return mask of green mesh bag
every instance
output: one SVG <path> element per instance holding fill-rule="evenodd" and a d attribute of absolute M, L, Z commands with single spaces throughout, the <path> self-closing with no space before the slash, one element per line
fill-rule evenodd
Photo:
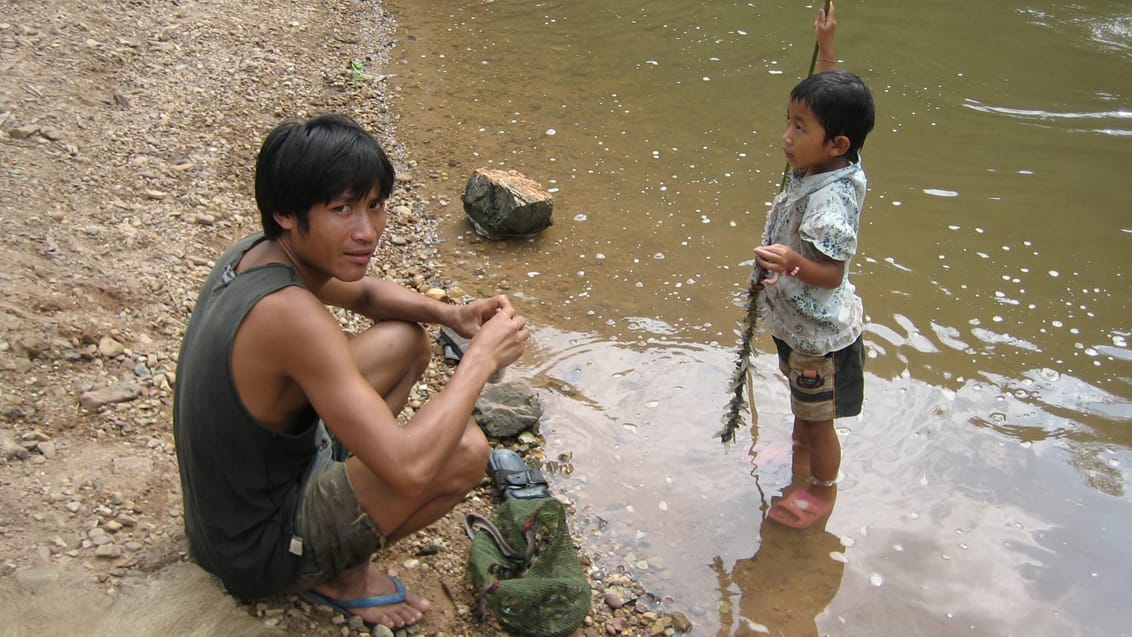
<path fill-rule="evenodd" d="M 506 630 L 541 637 L 559 637 L 568 635 L 581 626 L 591 607 L 591 592 L 568 529 L 568 522 L 563 505 L 552 497 L 506 500 L 493 512 L 494 525 L 480 515 L 468 515 L 465 524 L 472 539 L 469 564 L 471 579 L 478 600 L 477 616 L 483 620 L 489 608 Z"/>

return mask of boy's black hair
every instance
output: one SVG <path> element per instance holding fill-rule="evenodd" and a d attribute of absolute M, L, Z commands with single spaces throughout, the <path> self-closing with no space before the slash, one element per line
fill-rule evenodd
<path fill-rule="evenodd" d="M 875 122 L 875 107 L 870 90 L 856 74 L 841 70 L 833 70 L 813 75 L 796 85 L 790 94 L 790 100 L 807 106 L 814 114 L 825 129 L 827 142 L 843 134 L 851 142 L 846 156 L 851 162 L 859 161 L 859 151 Z"/>
<path fill-rule="evenodd" d="M 395 180 L 395 169 L 378 142 L 356 122 L 341 114 L 320 115 L 304 122 L 290 121 L 277 126 L 265 139 L 257 159 L 255 179 L 255 195 L 265 236 L 269 239 L 276 239 L 283 231 L 274 218 L 275 213 L 287 216 L 294 215 L 302 232 L 309 230 L 309 211 L 312 206 L 343 196 L 360 199 L 366 196 L 376 187 L 382 200 L 389 199 Z"/>

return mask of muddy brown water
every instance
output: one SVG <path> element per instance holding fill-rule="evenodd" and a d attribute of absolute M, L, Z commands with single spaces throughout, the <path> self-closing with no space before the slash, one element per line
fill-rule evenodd
<path fill-rule="evenodd" d="M 1132 563 L 1124 529 L 1132 520 L 1128 468 L 1132 463 L 1132 351 L 1128 348 L 1132 190 L 1125 174 L 1132 163 L 1132 5 L 1126 2 L 839 2 L 838 51 L 842 67 L 859 73 L 874 90 L 879 120 L 862 153 L 870 184 L 852 276 L 868 312 L 866 405 L 862 417 L 837 422 L 845 450 L 838 502 L 824 529 L 790 533 L 763 520 L 766 507 L 790 481 L 789 404 L 766 334 L 759 334 L 753 381 L 756 414 L 730 447 L 715 438 L 726 403 L 748 263 L 785 164 L 779 147 L 786 95 L 810 64 L 814 4 L 774 2 L 531 2 L 450 0 L 387 2 L 401 23 L 394 64 L 382 70 L 401 95 L 399 134 L 435 185 L 449 256 L 481 274 L 469 284 L 478 294 L 505 290 L 533 323 L 533 347 L 515 368 L 542 388 L 547 449 L 570 460 L 574 473 L 554 475 L 553 486 L 576 500 L 587 544 L 608 548 L 608 567 L 626 569 L 696 623 L 695 634 L 976 635 L 1117 635 L 1129 632 L 1123 580 Z M 555 225 L 530 241 L 480 242 L 464 219 L 459 198 L 468 175 L 478 166 L 517 169 L 555 192 Z"/>

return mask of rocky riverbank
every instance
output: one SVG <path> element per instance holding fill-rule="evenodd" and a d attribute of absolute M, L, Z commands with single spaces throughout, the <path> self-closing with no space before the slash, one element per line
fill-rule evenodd
<path fill-rule="evenodd" d="M 0 600 L 7 607 L 4 634 L 32 634 L 115 626 L 117 630 L 208 634 L 344 635 L 366 630 L 289 597 L 236 605 L 186 560 L 170 412 L 179 340 L 198 288 L 217 254 L 233 240 L 259 227 L 251 187 L 255 153 L 264 134 L 282 119 L 332 111 L 348 113 L 376 134 L 398 166 L 398 186 L 391 203 L 391 223 L 373 272 L 430 294 L 461 301 L 463 272 L 447 268 L 435 245 L 436 211 L 429 208 L 428 177 L 395 139 L 398 114 L 388 78 L 378 73 L 398 54 L 395 21 L 375 2 L 189 0 L 182 2 L 78 3 L 48 0 L 41 3 L 10 3 L 0 21 L 0 218 L 3 222 L 0 315 Z M 466 573 L 467 540 L 460 522 L 467 512 L 489 513 L 495 501 L 486 482 L 452 516 L 381 555 L 381 563 L 434 602 L 432 610 L 413 635 L 494 635 L 497 625 L 473 622 Z M 593 547 L 582 546 L 594 589 L 594 610 L 583 633 L 658 635 L 688 628 L 681 618 L 633 602 L 645 592 L 629 578 L 602 572 Z M 438 354 L 412 401 L 417 407 L 446 382 L 450 370 Z M 538 438 L 511 443 L 533 462 L 541 460 Z M 351 316 L 338 316 L 347 327 L 358 327 Z"/>

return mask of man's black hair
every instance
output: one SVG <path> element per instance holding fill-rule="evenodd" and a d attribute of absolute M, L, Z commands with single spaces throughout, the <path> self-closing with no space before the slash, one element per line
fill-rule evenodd
<path fill-rule="evenodd" d="M 826 131 L 826 141 L 831 141 L 838 136 L 845 135 L 851 143 L 845 157 L 854 162 L 859 161 L 859 151 L 875 122 L 875 107 L 870 90 L 856 74 L 841 70 L 832 70 L 810 76 L 794 87 L 790 94 L 790 100 L 807 106 L 814 114 Z"/>
<path fill-rule="evenodd" d="M 265 139 L 257 159 L 255 181 L 255 195 L 265 236 L 275 240 L 283 231 L 274 218 L 274 214 L 294 216 L 303 232 L 309 230 L 309 211 L 312 206 L 328 202 L 344 195 L 351 199 L 365 198 L 376 186 L 381 200 L 389 199 L 395 180 L 395 169 L 378 142 L 356 122 L 342 115 L 330 114 L 318 116 L 304 122 L 291 121 L 279 125 Z"/>

